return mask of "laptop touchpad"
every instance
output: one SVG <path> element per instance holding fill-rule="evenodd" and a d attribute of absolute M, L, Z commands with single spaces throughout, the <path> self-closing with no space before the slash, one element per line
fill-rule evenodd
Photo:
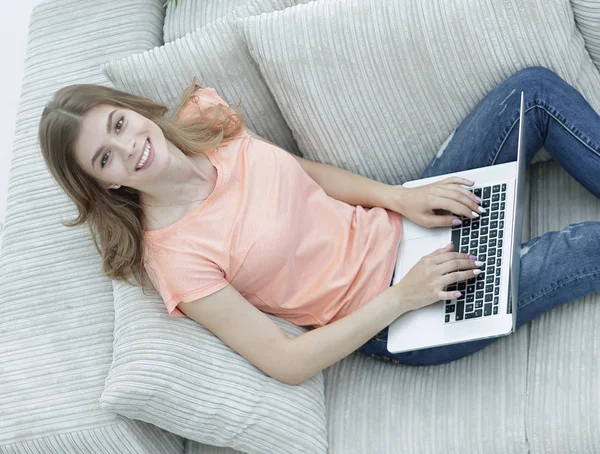
<path fill-rule="evenodd" d="M 444 232 L 438 232 L 426 237 L 417 238 L 402 242 L 401 247 L 400 278 L 404 277 L 410 270 L 422 257 L 431 253 L 436 250 L 445 247 L 450 241 L 450 234 L 447 230 Z"/>

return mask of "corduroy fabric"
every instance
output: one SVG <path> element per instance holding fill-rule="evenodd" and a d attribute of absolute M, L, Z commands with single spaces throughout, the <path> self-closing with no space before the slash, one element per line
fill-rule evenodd
<path fill-rule="evenodd" d="M 175 318 L 168 315 L 159 296 L 143 296 L 141 289 L 114 281 L 115 314 L 114 357 L 100 402 L 101 407 L 132 419 L 145 421 L 188 439 L 209 445 L 232 448 L 243 452 L 257 454 L 326 453 L 328 445 L 323 373 L 318 374 L 296 386 L 287 385 L 268 376 L 230 348 L 205 328 L 189 318 Z M 307 330 L 289 322 L 267 314 L 276 323 L 293 339 Z"/>
<path fill-rule="evenodd" d="M 182 38 L 145 52 L 109 62 L 102 69 L 118 89 L 153 98 L 173 110 L 179 102 L 184 88 L 196 77 L 201 86 L 214 88 L 229 105 L 236 105 L 241 100 L 243 113 L 249 127 L 252 131 L 288 151 L 301 156 L 295 141 L 278 107 L 248 51 L 240 33 L 233 24 L 234 20 L 247 15 L 273 11 L 311 0 L 256 0 L 250 4 L 241 6 L 229 14 Z"/>
<path fill-rule="evenodd" d="M 167 6 L 164 25 L 164 42 L 170 42 L 182 37 L 220 18 L 225 16 L 237 7 L 249 2 L 251 0 L 228 0 L 206 1 L 199 1 L 179 0 L 176 7 L 174 1 L 169 2 Z"/>
<path fill-rule="evenodd" d="M 585 40 L 585 45 L 596 67 L 600 70 L 600 0 L 571 0 L 571 3 L 577 25 Z"/>
<path fill-rule="evenodd" d="M 38 126 L 44 106 L 58 88 L 75 83 L 94 83 L 111 86 L 98 65 L 107 61 L 162 44 L 163 0 L 102 1 L 88 0 L 56 0 L 42 2 L 34 8 L 30 22 L 22 92 L 17 118 L 8 192 L 8 201 L 0 255 L 0 307 L 3 313 L 0 324 L 0 453 L 90 453 L 97 454 L 132 453 L 177 454 L 183 452 L 184 442 L 182 438 L 144 422 L 130 420 L 100 408 L 98 403 L 112 361 L 114 313 L 111 281 L 101 273 L 100 258 L 92 243 L 87 226 L 66 229 L 61 223 L 71 221 L 77 216 L 72 204 L 51 177 L 42 157 L 37 139 Z"/>
<path fill-rule="evenodd" d="M 271 91 L 305 158 L 334 165 L 388 184 L 400 184 L 419 177 L 444 141 L 491 88 L 510 75 L 527 66 L 546 66 L 579 89 L 593 106 L 600 107 L 600 76 L 591 61 L 581 34 L 576 27 L 568 0 L 491 0 L 433 1 L 407 0 L 401 2 L 349 0 L 321 0 L 270 13 L 237 20 L 236 24 L 243 33 L 250 52 Z M 545 151 L 534 158 L 534 162 L 550 159 Z"/>
<path fill-rule="evenodd" d="M 600 434 L 597 429 L 597 410 L 600 406 L 600 363 L 598 359 L 600 307 L 600 294 L 589 295 L 547 312 L 531 322 L 531 339 L 527 377 L 526 424 L 531 453 L 600 453 Z M 571 224 L 587 221 L 600 221 L 600 201 L 554 161 L 535 165 L 532 170 L 531 205 L 531 231 L 533 238 L 549 231 L 558 231 Z"/>

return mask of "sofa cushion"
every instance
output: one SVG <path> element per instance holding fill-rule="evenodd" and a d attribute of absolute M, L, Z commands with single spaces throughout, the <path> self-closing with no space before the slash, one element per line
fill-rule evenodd
<path fill-rule="evenodd" d="M 600 440 L 596 423 L 598 409 L 600 405 L 600 363 L 598 359 L 600 308 L 600 293 L 594 293 L 578 299 L 543 314 L 531 322 L 531 337 L 529 367 L 527 374 L 526 424 L 531 453 L 567 453 L 600 452 Z M 554 161 L 538 164 L 532 168 L 531 207 L 531 231 L 534 238 L 547 232 L 560 230 L 571 224 L 587 221 L 600 222 L 600 201 Z M 588 278 L 598 280 L 598 273 Z"/>
<path fill-rule="evenodd" d="M 37 138 L 40 117 L 46 103 L 58 88 L 75 83 L 94 83 L 111 86 L 98 65 L 106 61 L 162 44 L 163 0 L 104 0 L 56 0 L 42 2 L 33 9 L 30 22 L 21 97 L 17 116 L 2 244 L 0 251 L 0 306 L 2 313 L 0 325 L 0 453 L 98 453 L 103 452 L 163 454 L 180 454 L 183 448 L 184 439 L 147 423 L 128 419 L 100 408 L 98 404 L 112 360 L 114 312 L 111 280 L 101 273 L 101 259 L 94 247 L 87 225 L 67 229 L 63 224 L 75 220 L 77 212 L 50 174 L 41 155 Z"/>
<path fill-rule="evenodd" d="M 132 419 L 145 421 L 188 439 L 209 445 L 232 448 L 243 452 L 260 454 L 269 453 L 327 453 L 326 415 L 324 397 L 323 374 L 318 374 L 298 386 L 290 386 L 269 377 L 231 349 L 204 327 L 189 318 L 173 318 L 168 315 L 159 296 L 146 297 L 139 288 L 114 281 L 115 311 L 114 351 L 112 364 L 100 402 L 101 407 Z M 276 323 L 292 338 L 307 331 L 286 321 L 267 314 Z"/>
<path fill-rule="evenodd" d="M 540 65 L 553 69 L 567 81 L 574 84 L 595 106 L 600 106 L 597 87 L 600 77 L 585 48 L 583 39 L 575 24 L 568 0 L 488 0 L 433 1 L 405 0 L 399 2 L 348 0 L 323 0 L 269 13 L 238 20 L 236 24 L 243 32 L 250 51 L 292 131 L 304 157 L 310 160 L 328 163 L 388 184 L 399 184 L 419 177 L 447 137 L 492 87 L 523 67 Z M 534 163 L 550 157 L 537 154 Z"/>
<path fill-rule="evenodd" d="M 151 50 L 107 63 L 103 68 L 105 73 L 119 89 L 143 96 L 150 97 L 172 109 L 176 106 L 185 87 L 196 77 L 200 85 L 214 88 L 229 105 L 237 105 L 241 100 L 243 113 L 251 130 L 286 150 L 300 156 L 296 143 L 278 107 L 248 51 L 240 34 L 232 22 L 237 18 L 281 9 L 312 0 L 256 0 L 251 4 L 241 6 L 226 16 L 176 41 Z"/>
<path fill-rule="evenodd" d="M 600 0 L 571 0 L 572 7 L 574 12 L 576 22 L 585 40 L 585 45 L 596 67 L 600 70 Z"/>
<path fill-rule="evenodd" d="M 236 8 L 250 1 L 251 0 L 179 0 L 175 6 L 175 1 L 171 0 L 167 6 L 164 25 L 164 42 L 171 42 L 226 15 Z"/>

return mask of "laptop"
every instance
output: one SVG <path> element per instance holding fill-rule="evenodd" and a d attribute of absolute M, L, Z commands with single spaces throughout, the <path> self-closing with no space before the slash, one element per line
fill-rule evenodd
<path fill-rule="evenodd" d="M 523 218 L 526 165 L 524 134 L 524 96 L 521 92 L 517 161 L 406 182 L 401 186 L 409 188 L 421 186 L 453 176 L 463 177 L 475 182 L 474 186 L 464 186 L 483 200 L 480 205 L 488 210 L 475 219 L 459 216 L 463 223 L 455 227 L 425 228 L 402 217 L 403 233 L 399 248 L 392 285 L 397 284 L 423 256 L 454 242 L 454 251 L 475 255 L 485 263 L 481 268 L 483 272 L 469 280 L 449 285 L 445 291 L 459 290 L 463 295 L 457 299 L 438 301 L 430 305 L 403 314 L 389 326 L 387 348 L 392 354 L 512 334 L 516 327 L 516 310 L 519 284 L 521 235 Z"/>

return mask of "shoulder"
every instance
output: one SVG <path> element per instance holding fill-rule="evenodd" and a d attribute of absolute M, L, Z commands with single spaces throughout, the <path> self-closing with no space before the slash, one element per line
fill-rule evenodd
<path fill-rule="evenodd" d="M 228 103 L 223 100 L 213 88 L 199 88 L 192 93 L 181 108 L 177 116 L 177 119 L 184 122 L 197 120 L 199 116 L 215 108 L 218 104 L 227 108 L 229 107 Z"/>

